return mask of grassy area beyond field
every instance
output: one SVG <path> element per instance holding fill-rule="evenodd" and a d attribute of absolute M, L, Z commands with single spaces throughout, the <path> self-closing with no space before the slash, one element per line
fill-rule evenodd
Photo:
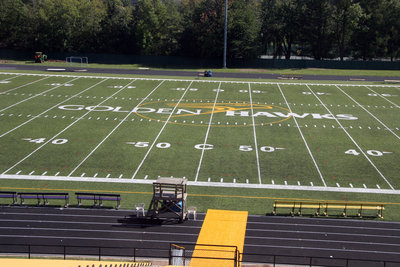
<path fill-rule="evenodd" d="M 377 76 L 400 77 L 400 70 L 366 70 L 344 69 L 329 69 L 315 68 L 295 69 L 291 68 L 287 69 L 281 69 L 245 68 L 179 68 L 175 67 L 167 68 L 162 68 L 136 64 L 109 64 L 89 63 L 89 65 L 82 65 L 86 68 L 100 68 L 123 69 L 146 69 L 169 70 L 192 71 L 197 71 L 201 72 L 207 69 L 211 69 L 215 72 L 234 73 L 258 73 L 281 74 L 291 74 L 314 75 L 327 75 L 350 76 Z M 39 65 L 55 67 L 68 67 L 69 65 L 62 61 L 48 61 Z M 32 61 L 0 60 L 0 63 L 5 64 L 36 64 Z M 80 66 L 80 64 L 75 64 L 72 66 Z"/>

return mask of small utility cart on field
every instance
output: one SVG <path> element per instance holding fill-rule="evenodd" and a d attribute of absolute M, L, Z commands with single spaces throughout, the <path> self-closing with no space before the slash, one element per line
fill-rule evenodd
<path fill-rule="evenodd" d="M 43 54 L 43 52 L 35 52 L 35 57 L 34 55 L 35 61 L 35 63 L 42 63 L 47 60 L 47 55 Z"/>

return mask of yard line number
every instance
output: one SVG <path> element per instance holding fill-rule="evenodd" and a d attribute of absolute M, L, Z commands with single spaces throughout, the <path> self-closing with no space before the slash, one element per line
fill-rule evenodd
<path fill-rule="evenodd" d="M 269 153 L 274 152 L 278 150 L 282 150 L 286 148 L 284 148 L 268 146 L 261 146 L 260 149 L 261 152 L 265 152 Z M 140 141 L 138 142 L 124 142 L 127 144 L 132 145 L 139 148 L 144 148 L 149 146 L 150 142 L 146 142 Z M 214 149 L 214 145 L 210 144 L 198 144 L 194 146 L 195 149 L 202 150 L 210 150 Z M 172 144 L 165 142 L 161 142 L 154 145 L 158 148 L 164 149 L 165 148 L 170 148 Z M 248 145 L 240 145 L 239 147 L 239 151 L 243 151 L 245 152 L 254 150 L 252 146 Z"/>
<path fill-rule="evenodd" d="M 46 138 L 38 138 L 34 139 L 30 138 L 22 138 L 22 140 L 28 141 L 34 143 L 41 144 L 39 143 L 44 143 L 46 140 Z M 55 139 L 50 143 L 53 144 L 58 145 L 67 143 L 68 141 L 68 139 Z"/>
<path fill-rule="evenodd" d="M 383 156 L 385 154 L 389 154 L 394 152 L 379 151 L 377 150 L 367 150 L 367 154 L 373 156 Z M 356 149 L 350 149 L 344 152 L 345 154 L 357 156 L 360 155 L 360 151 L 359 153 Z"/>

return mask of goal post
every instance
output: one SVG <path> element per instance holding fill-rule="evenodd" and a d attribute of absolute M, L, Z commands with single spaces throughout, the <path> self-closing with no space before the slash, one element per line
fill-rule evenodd
<path fill-rule="evenodd" d="M 88 57 L 83 57 L 73 56 L 69 56 L 71 57 L 66 57 L 66 64 L 72 66 L 74 66 L 79 65 L 81 67 L 87 66 L 88 64 Z"/>

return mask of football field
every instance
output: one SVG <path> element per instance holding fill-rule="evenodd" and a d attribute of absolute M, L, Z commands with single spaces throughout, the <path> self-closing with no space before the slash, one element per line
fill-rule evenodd
<path fill-rule="evenodd" d="M 228 188 L 254 188 L 390 194 L 400 194 L 400 86 L 393 85 L 322 84 L 202 80 L 189 80 L 36 74 L 0 73 L 0 179 L 7 179 L 70 181 L 74 182 L 93 181 L 104 183 L 127 183 L 150 184 L 160 177 L 186 177 L 190 185 L 209 186 L 224 190 Z"/>

